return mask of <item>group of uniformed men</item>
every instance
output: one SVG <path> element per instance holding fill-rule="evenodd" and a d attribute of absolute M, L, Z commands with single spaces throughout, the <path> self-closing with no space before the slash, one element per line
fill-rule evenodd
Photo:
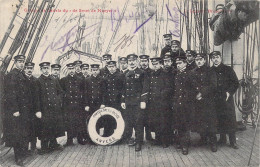
<path fill-rule="evenodd" d="M 216 133 L 221 134 L 218 142 L 222 144 L 227 142 L 226 134 L 228 134 L 231 147 L 237 149 L 235 132 L 236 120 L 233 99 L 233 95 L 238 87 L 238 79 L 233 69 L 223 64 L 221 54 L 218 50 L 208 54 L 213 64 L 212 68 L 207 65 L 207 55 L 190 50 L 185 52 L 181 49 L 179 40 L 172 40 L 171 34 L 164 34 L 165 46 L 162 50 L 160 57 L 151 58 L 147 55 L 139 55 L 131 54 L 119 59 L 120 68 L 117 68 L 117 62 L 112 60 L 112 55 L 108 54 L 103 55 L 103 61 L 107 63 L 104 68 L 100 69 L 99 64 L 84 64 L 80 61 L 67 64 L 68 75 L 61 79 L 59 77 L 61 65 L 57 64 L 52 65 L 48 62 L 43 62 L 39 64 L 42 74 L 37 80 L 32 74 L 35 63 L 26 62 L 24 67 L 25 55 L 14 56 L 15 68 L 4 77 L 4 109 L 3 116 L 4 134 L 3 139 L 6 145 L 14 148 L 16 164 L 22 165 L 30 141 L 31 150 L 36 150 L 36 136 L 41 142 L 40 154 L 44 154 L 57 149 L 62 149 L 55 138 L 63 136 L 67 130 L 67 145 L 73 145 L 73 138 L 77 138 L 79 144 L 91 143 L 86 128 L 86 120 L 97 110 L 106 106 L 115 108 L 120 111 L 125 121 L 126 125 L 122 140 L 130 145 L 135 145 L 135 150 L 140 152 L 143 141 L 145 128 L 146 139 L 156 145 L 161 145 L 165 148 L 174 142 L 184 155 L 188 155 L 188 148 L 190 144 L 190 131 L 197 132 L 201 135 L 200 144 L 204 145 L 209 143 L 212 151 L 217 152 L 217 140 Z M 108 116 L 97 125 L 97 129 L 104 127 L 103 136 L 110 136 L 118 125 Z M 151 137 L 151 132 L 155 132 L 155 138 Z M 135 129 L 135 139 L 131 136 Z M 51 66 L 51 75 L 48 73 Z M 151 69 L 148 65 L 153 64 Z"/>

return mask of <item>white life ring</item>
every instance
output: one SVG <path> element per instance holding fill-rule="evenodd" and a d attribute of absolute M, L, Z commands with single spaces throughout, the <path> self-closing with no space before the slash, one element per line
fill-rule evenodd
<path fill-rule="evenodd" d="M 125 125 L 125 123 L 120 112 L 120 111 L 117 110 L 111 107 L 105 107 L 105 108 L 95 111 L 90 118 L 88 124 L 88 132 L 90 137 L 93 142 L 99 145 L 111 145 L 115 143 L 121 139 L 124 131 Z M 96 125 L 98 120 L 105 115 L 109 115 L 113 117 L 116 121 L 117 125 L 117 127 L 112 135 L 107 137 L 103 137 L 98 134 L 96 130 Z"/>

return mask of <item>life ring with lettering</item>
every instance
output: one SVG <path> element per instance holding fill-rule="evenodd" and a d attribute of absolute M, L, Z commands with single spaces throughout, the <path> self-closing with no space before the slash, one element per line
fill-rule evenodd
<path fill-rule="evenodd" d="M 125 123 L 122 116 L 120 111 L 119 111 L 114 108 L 110 107 L 106 107 L 102 109 L 99 109 L 93 113 L 89 120 L 88 125 L 88 132 L 90 137 L 93 142 L 99 145 L 110 145 L 114 144 L 121 139 L 124 132 L 125 127 Z M 106 116 L 104 115 L 109 115 L 113 117 L 116 120 L 117 126 L 112 135 L 107 137 L 103 137 L 98 134 L 96 130 L 96 125 L 98 120 L 103 116 Z"/>

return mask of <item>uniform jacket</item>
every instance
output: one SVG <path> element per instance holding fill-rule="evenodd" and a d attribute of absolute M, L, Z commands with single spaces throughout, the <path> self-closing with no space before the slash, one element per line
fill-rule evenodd
<path fill-rule="evenodd" d="M 60 98 L 61 95 L 62 97 L 63 92 L 62 88 L 61 88 L 59 83 L 58 80 L 54 79 L 50 76 L 46 76 L 42 75 L 37 79 L 37 84 L 39 92 L 39 104 L 40 110 L 42 113 L 42 119 L 41 117 L 42 123 L 42 130 L 41 137 L 44 138 L 48 139 L 48 138 L 64 136 L 64 128 L 63 123 L 64 125 L 63 118 L 63 113 L 61 108 L 62 106 L 62 102 Z"/>
<path fill-rule="evenodd" d="M 117 71 L 113 74 L 109 73 L 105 79 L 105 83 L 107 92 L 105 94 L 105 102 L 104 102 L 106 106 L 111 106 L 112 108 L 115 104 L 118 107 L 120 107 L 122 96 L 122 95 L 124 88 L 124 74 L 123 74 L 118 71 Z"/>
<path fill-rule="evenodd" d="M 21 71 L 17 69 L 13 69 L 12 71 L 7 74 L 5 78 L 4 88 L 5 99 L 4 122 L 4 133 L 5 137 L 6 145 L 7 146 L 13 147 L 15 143 L 18 143 L 24 141 L 29 141 L 31 131 L 30 130 L 30 113 L 33 112 L 33 102 L 34 96 L 28 80 L 25 75 Z M 19 112 L 20 116 L 16 117 L 12 116 L 15 112 Z"/>
<path fill-rule="evenodd" d="M 105 79 L 100 75 L 99 75 L 96 77 L 94 77 L 93 75 L 91 76 L 85 80 L 85 95 L 84 102 L 85 106 L 94 106 L 104 104 L 105 95 L 106 91 Z"/>
<path fill-rule="evenodd" d="M 217 78 L 217 89 L 215 94 L 214 99 L 216 106 L 219 125 L 218 127 L 220 132 L 225 132 L 229 133 L 230 132 L 234 132 L 236 129 L 236 118 L 234 102 L 233 96 L 237 89 L 238 89 L 239 83 L 238 79 L 235 72 L 234 71 L 230 66 L 225 65 L 221 63 L 218 67 L 212 66 L 211 69 L 216 72 Z M 226 92 L 229 92 L 230 96 L 227 102 L 226 99 Z"/>
<path fill-rule="evenodd" d="M 123 100 L 126 104 L 127 105 L 140 105 L 142 92 L 144 79 L 144 71 L 138 68 L 134 69 L 136 70 L 128 70 L 125 74 L 125 83 L 124 88 L 125 88 L 123 92 L 123 97 L 122 102 Z"/>
<path fill-rule="evenodd" d="M 209 68 L 211 67 L 208 67 L 204 65 L 205 66 L 203 66 L 199 68 L 195 68 L 192 72 L 191 70 L 192 84 L 192 88 L 195 93 L 194 94 L 194 109 L 190 111 L 192 111 L 192 123 L 194 130 L 194 131 L 201 132 L 209 132 L 216 133 L 217 131 L 216 127 L 217 125 L 217 120 L 215 106 L 214 100 L 214 96 L 216 92 L 217 84 L 217 80 L 216 73 Z M 203 94 L 202 95 L 202 99 L 197 101 L 196 96 L 199 93 Z"/>

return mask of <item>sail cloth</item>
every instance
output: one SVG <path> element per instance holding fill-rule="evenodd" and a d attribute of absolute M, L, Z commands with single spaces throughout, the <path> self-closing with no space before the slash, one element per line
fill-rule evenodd
<path fill-rule="evenodd" d="M 227 40 L 238 40 L 239 37 L 244 30 L 244 26 L 245 27 L 251 23 L 259 19 L 259 2 L 257 1 L 241 1 L 235 0 L 232 2 L 228 2 L 225 6 L 220 4 L 216 6 L 216 13 L 214 13 L 209 22 L 210 27 L 213 32 L 214 30 L 214 45 L 218 46 L 222 44 Z"/>

